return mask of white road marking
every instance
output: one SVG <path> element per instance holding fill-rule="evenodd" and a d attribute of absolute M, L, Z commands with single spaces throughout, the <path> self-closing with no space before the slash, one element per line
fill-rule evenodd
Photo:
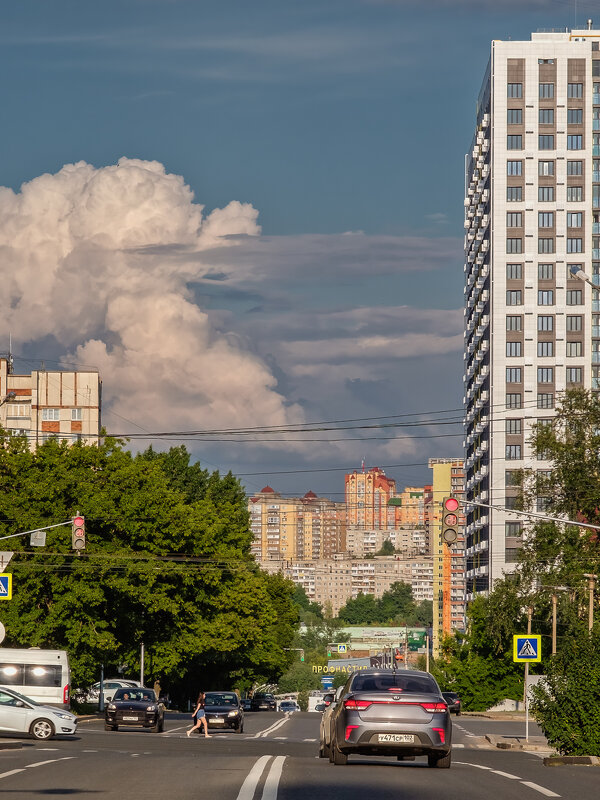
<path fill-rule="evenodd" d="M 190 725 L 183 725 L 185 726 L 180 726 L 163 731 L 160 735 L 164 735 L 169 733 L 173 733 L 177 731 L 188 729 L 189 729 Z"/>
<path fill-rule="evenodd" d="M 243 782 L 237 797 L 237 800 L 253 800 L 255 791 L 259 781 L 267 764 L 270 760 L 272 756 L 266 755 L 260 757 L 255 763 Z"/>
<path fill-rule="evenodd" d="M 318 740 L 315 738 L 307 738 L 302 740 L 305 742 L 315 742 Z"/>
<path fill-rule="evenodd" d="M 532 782 L 522 781 L 522 785 L 523 785 L 535 790 L 548 797 L 561 797 L 561 796 L 546 788 Z"/>
<path fill-rule="evenodd" d="M 478 764 L 474 764 L 466 762 L 453 762 L 456 764 L 464 765 L 469 766 L 480 769 L 492 771 L 492 767 L 490 767 Z"/>
<path fill-rule="evenodd" d="M 59 760 L 60 759 L 52 759 L 44 761 L 43 761 L 30 764 L 26 765 L 28 769 L 29 768 L 32 768 L 37 767 L 48 764 L 53 763 Z"/>
<path fill-rule="evenodd" d="M 457 743 L 459 744 L 454 744 L 452 745 L 452 749 L 461 749 L 465 748 L 465 745 L 461 743 Z"/>
<path fill-rule="evenodd" d="M 16 769 L 5 772 L 0 774 L 0 779 L 19 773 L 25 771 L 25 770 L 26 769 L 22 768 L 20 769 Z"/>
<path fill-rule="evenodd" d="M 46 747 L 48 748 L 36 748 L 37 753 L 38 752 L 45 751 L 51 752 L 52 751 L 57 751 L 60 749 L 58 748 L 52 748 Z"/>
<path fill-rule="evenodd" d="M 289 738 L 287 737 L 272 737 L 276 740 L 286 740 Z"/>
<path fill-rule="evenodd" d="M 519 780 L 523 780 L 518 776 L 516 776 L 512 774 L 497 770 L 492 770 L 492 774 L 496 774 L 509 779 Z"/>
<path fill-rule="evenodd" d="M 283 726 L 287 722 L 289 721 L 290 715 L 289 713 L 286 713 L 283 719 L 279 720 L 268 728 L 255 734 L 253 738 L 265 738 L 269 734 L 274 732 Z"/>
<path fill-rule="evenodd" d="M 262 800 L 277 800 L 278 787 L 282 772 L 283 766 L 286 756 L 279 756 L 275 757 L 267 776 L 263 790 L 262 796 Z"/>
<path fill-rule="evenodd" d="M 98 750 L 94 750 L 90 749 L 91 750 L 82 750 L 82 752 L 87 753 L 94 753 L 98 752 Z"/>

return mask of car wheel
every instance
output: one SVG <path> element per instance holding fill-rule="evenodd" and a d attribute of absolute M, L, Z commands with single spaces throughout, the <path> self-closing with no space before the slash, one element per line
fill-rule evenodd
<path fill-rule="evenodd" d="M 332 741 L 331 748 L 333 755 L 333 763 L 336 765 L 346 765 L 348 760 L 348 755 L 339 750 L 335 741 Z"/>
<path fill-rule="evenodd" d="M 51 722 L 45 719 L 37 719 L 30 725 L 30 733 L 36 740 L 46 740 L 52 738 L 55 733 L 55 729 Z"/>
<path fill-rule="evenodd" d="M 117 726 L 111 725 L 107 723 L 104 724 L 105 731 L 113 731 L 117 730 Z"/>
<path fill-rule="evenodd" d="M 161 728 L 160 727 L 160 721 L 157 719 L 156 723 L 154 725 L 150 726 L 150 731 L 153 733 L 159 733 Z"/>
<path fill-rule="evenodd" d="M 240 724 L 236 729 L 236 733 L 241 734 L 243 733 L 244 728 L 243 724 Z"/>
<path fill-rule="evenodd" d="M 451 751 L 444 755 L 432 754 L 428 755 L 428 766 L 430 767 L 443 769 L 450 768 L 451 764 Z"/>

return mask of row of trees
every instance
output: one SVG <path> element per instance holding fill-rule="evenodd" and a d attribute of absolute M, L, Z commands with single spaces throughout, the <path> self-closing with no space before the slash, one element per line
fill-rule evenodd
<path fill-rule="evenodd" d="M 48 531 L 46 548 L 31 548 L 26 537 L 9 540 L 16 553 L 10 565 L 14 584 L 13 600 L 3 604 L 3 619 L 7 632 L 5 646 L 64 648 L 70 653 L 74 687 L 97 681 L 101 663 L 109 672 L 126 663 L 130 674 L 138 671 L 140 643 L 145 644 L 147 672 L 168 687 L 172 696 L 193 697 L 201 686 L 250 687 L 253 683 L 276 679 L 292 660 L 289 651 L 299 619 L 292 582 L 261 572 L 250 555 L 251 536 L 244 489 L 231 474 L 211 473 L 192 463 L 184 446 L 160 454 L 151 449 L 134 456 L 117 440 L 108 438 L 96 447 L 50 440 L 31 453 L 24 438 L 0 434 L 0 536 L 66 521 L 77 513 L 85 515 L 87 547 L 80 556 L 72 552 L 69 527 Z"/>
<path fill-rule="evenodd" d="M 421 627 L 432 626 L 432 601 L 424 601 L 417 603 L 413 600 L 411 584 L 400 581 L 395 583 L 378 599 L 374 595 L 361 593 L 355 598 L 349 599 L 339 612 L 338 617 L 345 625 L 388 625 Z"/>
<path fill-rule="evenodd" d="M 536 670 L 547 678 L 533 689 L 533 710 L 550 744 L 562 753 L 600 755 L 600 627 L 600 620 L 595 620 L 592 630 L 588 630 L 588 575 L 600 575 L 600 531 L 562 523 L 536 520 L 526 523 L 517 570 L 497 583 L 488 597 L 480 597 L 470 605 L 468 633 L 445 640 L 442 655 L 432 668 L 443 687 L 455 689 L 461 694 L 467 707 L 474 710 L 486 709 L 504 698 L 523 699 L 523 667 L 512 662 L 512 635 L 527 630 L 527 610 L 531 609 L 533 631 L 542 635 L 543 661 Z M 532 438 L 533 451 L 551 463 L 545 471 L 525 470 L 514 477 L 522 488 L 519 507 L 532 508 L 549 516 L 600 526 L 600 402 L 597 394 L 575 389 L 564 394 L 551 424 L 537 423 Z M 557 655 L 551 656 L 553 595 L 557 606 Z"/>

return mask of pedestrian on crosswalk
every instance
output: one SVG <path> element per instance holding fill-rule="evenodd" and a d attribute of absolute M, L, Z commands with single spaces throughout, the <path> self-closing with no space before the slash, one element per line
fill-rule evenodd
<path fill-rule="evenodd" d="M 208 731 L 208 727 L 205 712 L 205 696 L 203 692 L 200 691 L 197 702 L 192 718 L 195 722 L 194 726 L 185 733 L 188 737 L 197 729 L 204 727 L 204 738 L 210 738 Z"/>

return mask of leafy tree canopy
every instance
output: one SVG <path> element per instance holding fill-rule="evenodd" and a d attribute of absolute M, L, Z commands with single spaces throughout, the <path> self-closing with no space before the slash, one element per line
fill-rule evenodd
<path fill-rule="evenodd" d="M 390 589 L 383 593 L 381 599 L 376 599 L 373 595 L 360 593 L 356 598 L 349 599 L 345 605 L 340 609 L 338 616 L 346 625 L 389 625 L 428 626 L 432 624 L 432 601 L 426 601 L 417 604 L 413 601 L 411 585 L 400 581 L 391 585 Z"/>

